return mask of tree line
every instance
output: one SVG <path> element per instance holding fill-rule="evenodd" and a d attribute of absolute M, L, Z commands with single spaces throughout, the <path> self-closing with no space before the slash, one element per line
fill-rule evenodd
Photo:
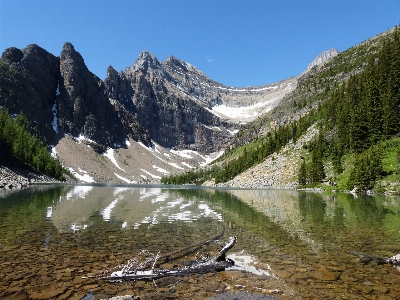
<path fill-rule="evenodd" d="M 384 175 L 382 164 L 382 154 L 384 150 L 380 145 L 383 141 L 393 138 L 400 133 L 400 48 L 399 27 L 383 39 L 379 50 L 369 54 L 362 72 L 354 70 L 354 74 L 345 82 L 336 84 L 330 89 L 328 99 L 307 115 L 289 124 L 283 125 L 251 143 L 228 152 L 222 164 L 218 166 L 214 164 L 211 168 L 185 172 L 177 175 L 166 176 L 162 178 L 162 183 L 169 184 L 201 183 L 210 179 L 214 179 L 216 183 L 225 182 L 262 161 L 269 156 L 281 149 L 290 141 L 294 142 L 313 124 L 317 121 L 320 134 L 305 146 L 309 153 L 309 157 L 301 160 L 298 171 L 298 181 L 300 185 L 319 183 L 326 178 L 324 164 L 331 161 L 335 174 L 341 174 L 344 170 L 343 157 L 348 154 L 354 155 L 354 164 L 350 172 L 347 184 L 347 188 L 351 189 L 356 186 L 359 190 L 371 189 L 379 178 Z M 400 175 L 400 148 L 397 155 L 398 169 Z"/>
<path fill-rule="evenodd" d="M 63 169 L 59 161 L 54 159 L 49 153 L 46 147 L 38 135 L 32 134 L 29 130 L 30 127 L 27 118 L 22 113 L 12 118 L 6 109 L 0 109 L 0 148 L 3 151 L 7 151 L 12 155 L 41 173 L 59 180 L 63 180 Z"/>
<path fill-rule="evenodd" d="M 368 57 L 367 64 L 362 72 L 353 74 L 346 82 L 337 85 L 331 90 L 329 99 L 318 108 L 321 119 L 320 138 L 314 140 L 309 149 L 312 156 L 312 162 L 307 165 L 303 160 L 298 173 L 299 184 L 304 184 L 321 181 L 321 177 L 312 175 L 311 170 L 316 168 L 312 166 L 316 160 L 320 166 L 319 160 L 331 161 L 336 174 L 342 173 L 344 169 L 342 163 L 343 158 L 347 153 L 355 156 L 354 165 L 351 171 L 347 184 L 348 189 L 355 187 L 359 190 L 365 190 L 372 189 L 378 179 L 385 175 L 382 166 L 382 155 L 385 149 L 379 146 L 382 142 L 398 135 L 400 131 L 400 41 L 399 28 L 396 28 L 393 33 L 384 38 L 380 50 Z"/>
<path fill-rule="evenodd" d="M 327 103 L 326 109 L 333 114 L 327 114 L 327 123 L 337 128 L 336 148 L 341 150 L 337 156 L 353 151 L 357 154 L 353 169 L 350 175 L 348 187 L 354 186 L 361 190 L 366 189 L 372 189 L 377 179 L 383 175 L 382 164 L 382 149 L 378 146 L 379 142 L 396 136 L 400 131 L 400 41 L 399 28 L 396 28 L 392 35 L 384 39 L 382 47 L 377 56 L 371 56 L 365 69 L 362 73 L 354 75 L 348 80 L 346 84 L 336 89 Z"/>
<path fill-rule="evenodd" d="M 260 138 L 248 145 L 242 146 L 239 153 L 236 158 L 226 159 L 219 167 L 215 164 L 209 169 L 190 170 L 181 174 L 166 176 L 162 176 L 161 182 L 165 184 L 200 184 L 208 180 L 214 179 L 216 184 L 228 181 L 237 175 L 254 166 L 260 163 L 273 153 L 278 152 L 287 144 L 291 141 L 295 141 L 308 129 L 311 124 L 315 122 L 316 116 L 314 112 L 309 113 L 298 120 L 289 124 L 283 125 L 276 129 L 270 132 L 265 136 Z M 232 153 L 225 156 L 232 155 Z"/>

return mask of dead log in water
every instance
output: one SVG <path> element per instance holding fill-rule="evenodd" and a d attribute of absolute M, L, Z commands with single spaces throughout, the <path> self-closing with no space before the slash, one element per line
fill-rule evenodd
<path fill-rule="evenodd" d="M 355 251 L 351 251 L 350 253 L 358 257 L 360 261 L 366 264 L 371 263 L 378 264 L 390 264 L 394 266 L 400 266 L 400 254 L 398 254 L 394 256 L 386 258 L 377 256 L 362 252 Z"/>
<path fill-rule="evenodd" d="M 220 250 L 218 254 L 206 260 L 198 260 L 188 267 L 168 269 L 155 269 L 154 266 L 157 260 L 162 257 L 157 254 L 157 256 L 147 259 L 144 263 L 137 265 L 132 262 L 130 262 L 122 267 L 120 271 L 113 272 L 110 276 L 101 277 L 100 279 L 109 281 L 132 280 L 144 280 L 155 279 L 167 276 L 181 276 L 199 273 L 205 273 L 223 270 L 234 265 L 234 261 L 230 259 L 225 259 L 225 255 L 235 244 L 238 238 L 234 237 L 231 237 L 224 247 Z M 149 264 L 149 262 L 153 262 L 152 268 L 149 270 L 143 270 L 142 267 Z M 134 259 L 130 261 L 136 261 Z"/>

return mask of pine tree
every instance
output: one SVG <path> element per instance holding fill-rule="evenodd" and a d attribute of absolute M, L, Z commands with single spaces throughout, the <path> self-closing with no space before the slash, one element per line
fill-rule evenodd
<path fill-rule="evenodd" d="M 303 157 L 299 168 L 298 175 L 298 181 L 299 185 L 306 185 L 307 183 L 307 172 L 305 160 Z"/>
<path fill-rule="evenodd" d="M 316 183 L 321 182 L 325 177 L 324 165 L 323 164 L 321 155 L 319 150 L 317 149 L 312 152 L 312 158 L 310 170 L 311 174 L 310 176 L 311 180 L 311 182 Z"/>
<path fill-rule="evenodd" d="M 342 153 L 338 144 L 337 141 L 333 141 L 333 142 L 332 146 L 331 144 L 332 152 L 331 154 L 333 167 L 336 174 L 339 174 L 343 172 L 343 169 L 341 161 Z"/>
<path fill-rule="evenodd" d="M 399 175 L 400 173 L 400 147 L 397 152 L 397 156 L 398 170 Z"/>

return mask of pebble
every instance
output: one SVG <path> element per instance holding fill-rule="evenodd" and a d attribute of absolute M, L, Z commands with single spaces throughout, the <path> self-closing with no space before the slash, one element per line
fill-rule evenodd
<path fill-rule="evenodd" d="M 337 279 L 338 277 L 337 275 L 332 272 L 328 271 L 325 267 L 321 267 L 315 272 L 314 272 L 313 276 L 317 279 L 327 281 L 333 281 Z"/>

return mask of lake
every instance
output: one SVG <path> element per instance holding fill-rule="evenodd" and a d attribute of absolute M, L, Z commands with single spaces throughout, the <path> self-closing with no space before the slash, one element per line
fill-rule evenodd
<path fill-rule="evenodd" d="M 363 252 L 376 256 L 387 257 L 400 253 L 400 197 L 370 196 L 354 196 L 350 194 L 305 192 L 289 190 L 213 189 L 184 186 L 167 188 L 163 186 L 95 185 L 36 185 L 22 190 L 0 190 L 0 299 L 106 299 L 116 295 L 134 295 L 144 299 L 231 299 L 245 297 L 254 299 L 400 299 L 400 271 L 388 264 L 362 263 L 354 253 Z M 228 253 L 227 257 L 235 261 L 236 265 L 224 271 L 143 281 L 108 282 L 98 278 L 119 269 L 131 259 L 141 260 L 156 254 L 164 255 L 192 245 L 202 245 L 194 249 L 177 253 L 157 263 L 156 268 L 170 269 L 188 266 L 195 261 L 204 260 L 216 254 L 232 235 L 237 237 L 237 243 Z"/>

